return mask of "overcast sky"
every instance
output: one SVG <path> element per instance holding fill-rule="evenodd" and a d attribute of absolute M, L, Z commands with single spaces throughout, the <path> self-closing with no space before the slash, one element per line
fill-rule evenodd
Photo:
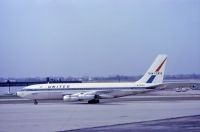
<path fill-rule="evenodd" d="M 200 73 L 200 0 L 0 0 L 0 77 L 33 77 L 38 76 L 42 77 L 49 76 L 106 76 L 119 74 L 122 75 L 139 75 L 144 73 L 158 54 L 163 53 L 168 54 L 168 60 L 166 68 L 166 74 L 181 74 Z"/>

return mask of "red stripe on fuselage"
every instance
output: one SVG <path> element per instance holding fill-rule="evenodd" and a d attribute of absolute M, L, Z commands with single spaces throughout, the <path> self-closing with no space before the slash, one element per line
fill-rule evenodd
<path fill-rule="evenodd" d="M 160 72 L 159 71 L 163 65 L 167 58 L 159 65 L 159 66 L 156 70 L 156 72 Z"/>

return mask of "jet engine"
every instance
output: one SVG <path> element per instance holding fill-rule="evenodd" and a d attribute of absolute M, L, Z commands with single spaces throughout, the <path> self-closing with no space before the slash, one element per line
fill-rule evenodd
<path fill-rule="evenodd" d="M 80 93 L 76 94 L 68 95 L 63 96 L 63 100 L 65 101 L 72 102 L 77 101 L 90 100 L 95 99 L 95 95 Z"/>
<path fill-rule="evenodd" d="M 114 98 L 114 96 L 105 94 L 100 94 L 99 97 L 101 99 L 110 99 Z"/>

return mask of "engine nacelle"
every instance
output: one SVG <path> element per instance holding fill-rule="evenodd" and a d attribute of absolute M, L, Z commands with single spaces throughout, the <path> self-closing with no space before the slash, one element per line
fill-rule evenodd
<path fill-rule="evenodd" d="M 63 95 L 63 100 L 66 101 L 70 102 L 79 101 L 79 99 L 80 98 L 69 95 L 65 95 L 64 97 Z"/>
<path fill-rule="evenodd" d="M 103 94 L 99 95 L 99 98 L 102 99 L 110 99 L 114 98 L 114 96 L 106 94 Z"/>
<path fill-rule="evenodd" d="M 77 94 L 67 95 L 63 96 L 63 100 L 65 101 L 72 102 L 77 101 L 90 100 L 95 99 L 95 95 L 85 94 L 79 93 Z"/>

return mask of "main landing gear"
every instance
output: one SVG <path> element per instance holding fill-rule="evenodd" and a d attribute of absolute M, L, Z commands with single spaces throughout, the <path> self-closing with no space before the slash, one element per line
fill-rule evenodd
<path fill-rule="evenodd" d="M 90 100 L 89 99 L 88 104 L 98 104 L 100 101 L 97 99 L 92 99 L 94 100 Z"/>
<path fill-rule="evenodd" d="M 39 102 L 35 99 L 34 101 L 34 105 L 37 105 L 38 103 Z"/>

